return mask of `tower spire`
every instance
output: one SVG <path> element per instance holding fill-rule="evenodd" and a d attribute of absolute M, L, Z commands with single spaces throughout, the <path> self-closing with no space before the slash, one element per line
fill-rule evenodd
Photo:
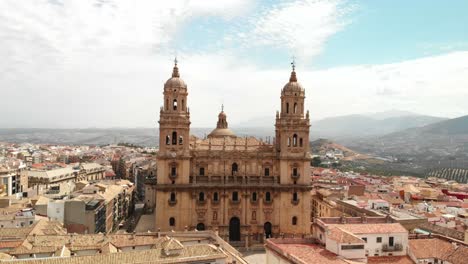
<path fill-rule="evenodd" d="M 178 62 L 177 57 L 175 57 L 174 62 L 174 66 L 173 70 L 172 77 L 180 77 L 179 68 L 178 70 L 177 64 Z"/>
<path fill-rule="evenodd" d="M 292 82 L 297 82 L 297 78 L 295 70 L 296 64 L 295 58 L 294 56 L 291 63 L 292 69 L 291 75 L 289 81 Z"/>

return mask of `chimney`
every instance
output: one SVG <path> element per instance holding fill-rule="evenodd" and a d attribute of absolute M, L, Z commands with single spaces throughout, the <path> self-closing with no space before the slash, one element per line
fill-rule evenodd
<path fill-rule="evenodd" d="M 361 217 L 362 223 L 367 223 L 367 216 L 364 212 Z"/>

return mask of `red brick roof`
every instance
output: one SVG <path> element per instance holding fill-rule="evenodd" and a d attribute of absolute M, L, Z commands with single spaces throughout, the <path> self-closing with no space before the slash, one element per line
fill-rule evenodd
<path fill-rule="evenodd" d="M 407 256 L 383 256 L 379 257 L 368 257 L 368 264 L 414 264 L 414 262 Z"/>
<path fill-rule="evenodd" d="M 340 224 L 330 225 L 329 224 L 330 228 L 337 227 L 347 231 L 353 234 L 372 234 L 393 233 L 409 233 L 401 224 L 397 223 L 380 223 L 376 224 L 370 223 L 365 224 Z"/>
<path fill-rule="evenodd" d="M 266 247 L 271 250 L 294 263 L 313 264 L 347 264 L 347 262 L 341 259 L 335 254 L 327 250 L 321 246 L 314 244 L 286 244 L 276 243 L 270 240 L 268 240 Z"/>
<path fill-rule="evenodd" d="M 449 242 L 441 239 L 435 238 L 431 238 L 429 239 L 413 239 L 409 240 L 409 248 L 412 253 L 415 257 L 419 259 L 436 258 L 442 260 L 447 260 L 448 255 L 450 255 L 455 249 L 453 245 Z"/>
<path fill-rule="evenodd" d="M 364 240 L 363 240 L 348 232 L 344 230 L 337 227 L 333 227 L 330 231 L 330 233 L 327 237 L 332 240 L 339 242 L 337 243 L 356 244 L 361 244 L 365 243 Z"/>

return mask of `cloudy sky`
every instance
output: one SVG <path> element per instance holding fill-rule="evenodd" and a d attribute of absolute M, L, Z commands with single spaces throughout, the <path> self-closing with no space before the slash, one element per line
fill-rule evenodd
<path fill-rule="evenodd" d="M 192 127 L 214 126 L 220 106 L 223 102 L 231 125 L 259 117 L 272 117 L 279 106 L 280 90 L 289 78 L 291 57 L 296 56 L 298 79 L 306 89 L 306 103 L 313 119 L 357 113 L 379 112 L 394 109 L 439 116 L 454 117 L 468 114 L 468 15 L 468 1 L 371 1 L 323 0 L 221 0 L 124 1 L 114 0 L 0 0 L 0 127 L 86 128 L 91 127 L 154 127 L 158 121 L 164 83 L 171 75 L 174 55 L 178 57 L 181 75 L 188 85 Z"/>

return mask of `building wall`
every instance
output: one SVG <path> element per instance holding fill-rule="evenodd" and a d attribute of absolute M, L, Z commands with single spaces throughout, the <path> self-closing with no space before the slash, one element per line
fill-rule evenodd
<path fill-rule="evenodd" d="M 390 254 L 396 256 L 407 255 L 408 239 L 408 233 L 391 233 L 389 234 L 367 234 L 355 235 L 361 238 L 366 237 L 368 242 L 365 245 L 365 249 L 368 256 L 373 256 L 377 254 L 379 256 L 386 256 Z M 401 250 L 396 251 L 392 250 L 385 252 L 383 249 L 384 245 L 389 245 L 389 237 L 394 237 L 394 245 L 398 244 L 401 245 Z M 377 243 L 377 237 L 382 237 L 382 243 Z"/>
<path fill-rule="evenodd" d="M 84 201 L 79 201 L 71 200 L 65 202 L 65 214 L 64 225 L 67 229 L 69 233 L 85 233 L 89 229 L 86 225 L 87 221 L 86 220 L 86 214 L 85 205 Z"/>
<path fill-rule="evenodd" d="M 55 201 L 56 200 L 50 200 L 48 204 L 47 211 L 47 216 L 52 220 L 54 220 L 64 223 L 65 213 L 65 203 L 63 200 L 59 200 Z"/>

